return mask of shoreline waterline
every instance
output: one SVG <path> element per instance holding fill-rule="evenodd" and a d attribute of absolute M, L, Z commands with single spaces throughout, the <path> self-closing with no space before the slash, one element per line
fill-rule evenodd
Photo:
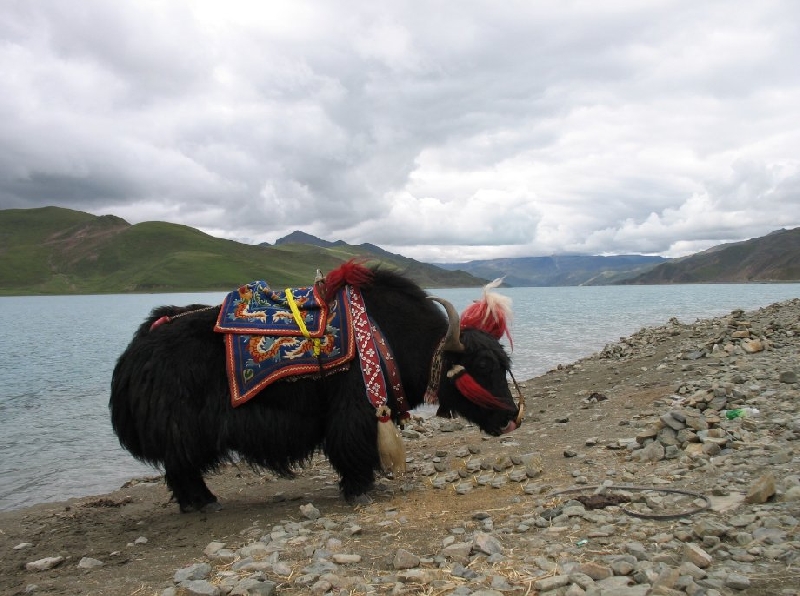
<path fill-rule="evenodd" d="M 89 297 L 39 298 L 31 303 L 22 299 L 0 298 L 0 322 L 8 331 L 0 342 L 0 435 L 7 438 L 0 448 L 0 472 L 5 481 L 0 493 L 0 511 L 23 508 L 33 503 L 58 502 L 75 497 L 100 494 L 115 490 L 130 479 L 157 475 L 159 470 L 138 462 L 121 449 L 109 425 L 107 403 L 112 367 L 140 322 L 153 306 L 164 304 L 211 303 L 222 294 L 151 295 L 96 295 Z M 602 350 L 604 346 L 643 328 L 661 326 L 674 317 L 684 323 L 723 316 L 738 308 L 750 310 L 800 296 L 800 284 L 774 285 L 716 286 L 637 286 L 614 290 L 603 286 L 587 288 L 511 288 L 500 290 L 512 298 L 515 308 L 513 366 L 515 377 L 524 383 L 561 364 L 568 365 Z M 480 294 L 478 289 L 432 290 L 452 302 L 460 310 Z M 24 308 L 42 314 L 37 320 L 14 316 Z"/>

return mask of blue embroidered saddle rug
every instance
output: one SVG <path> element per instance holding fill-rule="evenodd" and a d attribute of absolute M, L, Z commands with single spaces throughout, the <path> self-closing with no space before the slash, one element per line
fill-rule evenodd
<path fill-rule="evenodd" d="M 317 286 L 273 291 L 265 281 L 256 281 L 245 285 L 227 295 L 222 304 L 214 330 L 225 335 L 226 349 L 226 364 L 229 381 L 232 405 L 236 407 L 246 402 L 272 382 L 290 377 L 331 371 L 344 365 L 354 358 L 356 353 L 351 314 L 344 288 L 328 304 L 319 293 Z"/>

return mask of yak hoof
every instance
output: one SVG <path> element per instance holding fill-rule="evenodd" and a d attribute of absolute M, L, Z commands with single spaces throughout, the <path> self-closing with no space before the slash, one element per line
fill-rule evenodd
<path fill-rule="evenodd" d="M 212 513 L 217 512 L 223 509 L 223 507 L 218 501 L 214 501 L 206 504 L 200 510 L 201 512 L 206 513 Z"/>
<path fill-rule="evenodd" d="M 355 496 L 349 499 L 349 502 L 353 505 L 369 505 L 374 502 L 371 496 L 365 493 L 360 495 Z"/>
<path fill-rule="evenodd" d="M 213 513 L 219 511 L 223 508 L 221 504 L 217 501 L 212 501 L 201 506 L 191 505 L 181 506 L 180 509 L 181 513 L 191 513 L 195 512 L 206 513 Z"/>

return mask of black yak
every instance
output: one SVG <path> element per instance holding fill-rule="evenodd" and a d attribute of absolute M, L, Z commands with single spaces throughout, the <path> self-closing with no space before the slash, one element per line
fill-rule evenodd
<path fill-rule="evenodd" d="M 217 499 L 204 484 L 204 474 L 237 457 L 249 464 L 289 477 L 320 449 L 340 476 L 340 489 L 347 500 L 366 497 L 381 466 L 377 442 L 376 407 L 367 399 L 365 381 L 357 358 L 338 370 L 275 381 L 247 402 L 233 408 L 226 364 L 226 344 L 222 334 L 214 331 L 221 306 L 192 305 L 182 307 L 164 306 L 153 309 L 117 362 L 113 373 L 109 406 L 113 428 L 122 446 L 139 460 L 164 468 L 166 482 L 182 511 L 218 509 Z M 488 434 L 497 435 L 513 430 L 522 422 L 522 407 L 516 407 L 505 376 L 510 372 L 510 359 L 498 338 L 505 330 L 505 313 L 495 313 L 486 299 L 475 303 L 485 310 L 479 317 L 490 324 L 460 325 L 458 312 L 448 302 L 430 296 L 400 273 L 349 263 L 332 272 L 320 283 L 323 296 L 331 297 L 343 287 L 358 287 L 370 318 L 380 330 L 393 353 L 407 404 L 398 404 L 394 394 L 387 395 L 387 404 L 396 423 L 402 411 L 422 405 L 425 394 L 438 396 L 439 411 L 462 415 Z M 446 314 L 432 299 L 444 304 Z"/>

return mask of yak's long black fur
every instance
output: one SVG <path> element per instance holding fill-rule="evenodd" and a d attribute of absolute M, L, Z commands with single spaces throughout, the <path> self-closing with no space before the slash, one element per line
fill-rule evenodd
<path fill-rule="evenodd" d="M 206 486 L 202 476 L 237 455 L 250 464 L 289 476 L 321 449 L 340 476 L 340 488 L 349 500 L 370 490 L 380 465 L 377 449 L 377 426 L 374 406 L 369 403 L 357 361 L 345 371 L 314 378 L 275 382 L 246 403 L 234 409 L 230 403 L 223 336 L 213 331 L 219 309 L 200 310 L 206 305 L 192 305 L 184 307 L 167 306 L 156 308 L 138 330 L 114 368 L 110 400 L 111 422 L 121 444 L 138 459 L 164 468 L 166 481 L 182 511 L 201 509 L 217 500 Z M 369 314 L 382 330 L 396 358 L 410 407 L 420 405 L 423 399 L 434 351 L 447 330 L 447 319 L 438 306 L 430 301 L 424 291 L 401 275 L 379 269 L 374 272 L 372 282 L 360 288 Z M 443 378 L 441 391 L 450 410 L 460 412 L 494 435 L 512 414 L 486 411 L 471 405 Z M 464 333 L 465 344 L 485 342 L 491 348 L 485 357 L 503 367 L 499 378 L 503 380 L 509 364 L 500 345 L 488 335 L 475 339 Z M 165 315 L 175 318 L 151 330 L 152 323 Z M 448 358 L 466 359 L 462 353 Z"/>

